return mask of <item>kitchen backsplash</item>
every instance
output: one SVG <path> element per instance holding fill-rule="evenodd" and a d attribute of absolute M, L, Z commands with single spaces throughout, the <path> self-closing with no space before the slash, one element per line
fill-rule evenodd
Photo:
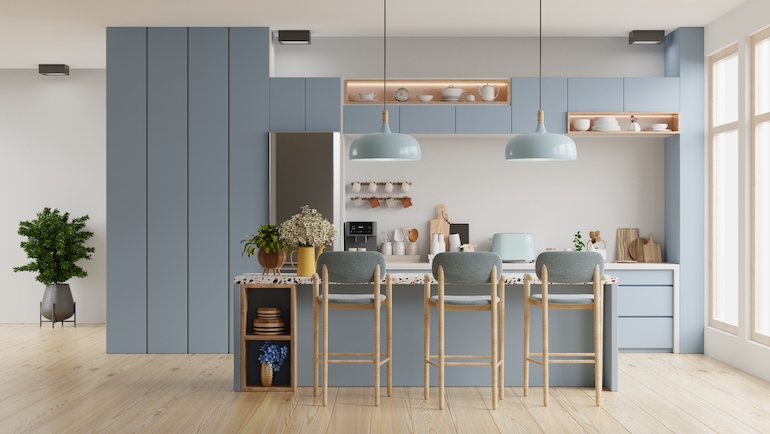
<path fill-rule="evenodd" d="M 420 234 L 418 241 L 420 254 L 425 262 L 429 248 L 429 220 L 437 218 L 437 205 L 447 205 L 448 217 L 456 222 L 469 224 L 470 243 L 478 245 L 477 250 L 490 250 L 492 234 L 500 232 L 529 232 L 534 234 L 536 250 L 571 248 L 575 232 L 580 231 L 586 242 L 590 231 L 600 229 L 608 248 L 608 261 L 617 258 L 615 230 L 621 227 L 639 227 L 641 237 L 653 234 L 655 240 L 665 248 L 664 227 L 664 139 L 636 138 L 629 139 L 577 138 L 578 161 L 531 163 L 505 161 L 503 154 L 507 137 L 468 138 L 419 137 L 423 160 L 416 162 L 392 163 L 351 162 L 345 158 L 344 167 L 345 192 L 344 197 L 344 221 L 377 221 L 379 232 L 404 227 L 417 228 Z M 359 193 L 351 192 L 351 183 L 357 181 L 409 181 L 413 183 L 407 193 L 401 193 L 396 187 L 392 193 L 385 193 L 381 184 L 375 193 L 368 193 L 365 184 Z M 389 208 L 385 203 L 373 209 L 367 201 L 357 208 L 350 198 L 371 195 L 400 197 L 409 195 L 413 205 L 406 209 L 399 203 Z M 345 156 L 352 138 L 347 137 Z"/>

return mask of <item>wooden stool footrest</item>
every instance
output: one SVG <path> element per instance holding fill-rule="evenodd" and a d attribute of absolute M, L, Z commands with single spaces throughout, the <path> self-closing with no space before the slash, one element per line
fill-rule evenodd
<path fill-rule="evenodd" d="M 493 357 L 490 355 L 444 355 L 445 360 L 446 359 L 490 359 Z M 430 355 L 431 360 L 432 359 L 437 359 L 439 355 Z"/>
<path fill-rule="evenodd" d="M 549 358 L 552 357 L 595 357 L 595 353 L 553 353 L 549 352 Z M 542 357 L 544 353 L 532 353 L 532 352 L 528 354 L 531 356 L 537 356 Z"/>

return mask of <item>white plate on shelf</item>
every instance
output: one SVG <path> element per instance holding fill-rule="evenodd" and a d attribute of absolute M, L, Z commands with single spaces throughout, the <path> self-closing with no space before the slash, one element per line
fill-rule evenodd
<path fill-rule="evenodd" d="M 620 126 L 595 126 L 591 128 L 592 131 L 603 132 L 610 132 L 621 131 Z"/>
<path fill-rule="evenodd" d="M 670 132 L 673 130 L 667 129 L 651 129 L 647 131 L 654 132 Z"/>
<path fill-rule="evenodd" d="M 350 101 L 353 102 L 377 102 L 379 101 L 375 99 L 375 100 L 356 99 L 354 99 Z"/>
<path fill-rule="evenodd" d="M 460 97 L 443 97 L 442 100 L 445 101 L 459 101 L 460 99 Z"/>

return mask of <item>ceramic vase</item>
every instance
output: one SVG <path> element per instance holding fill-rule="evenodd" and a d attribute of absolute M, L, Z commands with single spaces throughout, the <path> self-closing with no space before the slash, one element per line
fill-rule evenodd
<path fill-rule="evenodd" d="M 434 255 L 443 251 L 443 249 L 439 242 L 439 234 L 431 234 L 430 255 Z"/>
<path fill-rule="evenodd" d="M 316 256 L 314 247 L 298 247 L 297 250 L 293 250 L 290 255 L 291 266 L 297 269 L 297 276 L 312 276 L 316 270 L 317 257 L 323 252 L 325 246 L 321 246 Z M 293 256 L 296 251 L 297 255 L 297 260 L 296 265 L 293 260 Z"/>
<path fill-rule="evenodd" d="M 273 373 L 274 375 L 272 364 L 268 363 L 261 363 L 260 377 L 261 383 L 263 387 L 271 387 L 273 383 Z"/>

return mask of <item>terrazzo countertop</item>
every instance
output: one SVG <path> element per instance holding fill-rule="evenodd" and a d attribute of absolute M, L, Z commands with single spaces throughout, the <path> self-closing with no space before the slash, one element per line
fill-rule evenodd
<path fill-rule="evenodd" d="M 298 276 L 294 274 L 268 275 L 264 275 L 257 273 L 245 273 L 234 278 L 234 284 L 312 284 L 312 277 L 308 276 Z M 398 272 L 389 274 L 393 279 L 393 285 L 423 285 L 426 273 L 405 273 Z M 505 284 L 523 285 L 525 273 L 503 273 L 502 276 L 505 277 Z M 612 276 L 608 276 L 607 283 L 614 284 L 618 283 L 618 279 Z M 533 274 L 533 284 L 541 284 L 540 280 Z M 430 279 L 433 284 L 438 283 L 431 275 Z M 381 283 L 385 284 L 385 279 L 382 279 Z"/>

